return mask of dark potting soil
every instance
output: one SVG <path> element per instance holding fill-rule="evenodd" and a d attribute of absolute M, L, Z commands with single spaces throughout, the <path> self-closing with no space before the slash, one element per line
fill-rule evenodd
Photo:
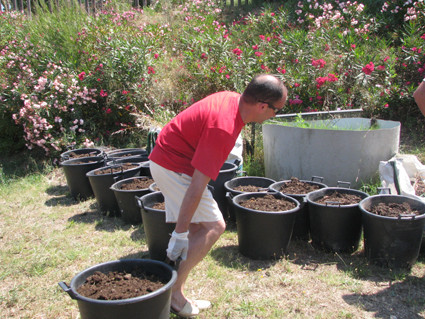
<path fill-rule="evenodd" d="M 165 202 L 157 202 L 159 203 L 155 203 L 152 207 L 153 209 L 160 210 L 165 210 Z"/>
<path fill-rule="evenodd" d="M 74 152 L 70 152 L 68 155 L 70 159 L 78 158 L 91 157 L 97 156 L 97 152 L 81 153 L 79 154 Z"/>
<path fill-rule="evenodd" d="M 265 192 L 269 189 L 263 187 L 259 187 L 254 185 L 241 185 L 233 188 L 232 189 L 236 190 L 234 191 L 247 192 Z"/>
<path fill-rule="evenodd" d="M 332 205 L 336 205 L 337 202 L 340 205 L 351 205 L 359 203 L 362 199 L 360 196 L 352 194 L 335 191 L 318 199 L 315 202 L 326 205 L 327 204 Z M 328 203 L 331 202 L 333 203 Z"/>
<path fill-rule="evenodd" d="M 96 163 L 99 161 L 77 161 L 73 162 L 73 164 L 89 164 Z"/>
<path fill-rule="evenodd" d="M 151 275 L 146 275 L 141 268 L 130 273 L 114 271 L 104 273 L 97 271 L 87 278 L 84 284 L 80 286 L 77 290 L 79 294 L 88 298 L 99 300 L 121 300 L 141 296 L 157 290 L 164 286 L 166 283 L 162 282 L 157 276 Z"/>
<path fill-rule="evenodd" d="M 277 212 L 290 210 L 296 207 L 294 203 L 285 199 L 276 198 L 272 195 L 266 195 L 259 197 L 252 197 L 247 200 L 241 201 L 239 204 L 244 207 L 255 210 L 262 211 Z"/>
<path fill-rule="evenodd" d="M 133 179 L 133 180 L 127 183 L 123 183 L 121 186 L 121 189 L 124 190 L 133 190 L 146 189 L 154 182 L 153 179 L 149 178 L 136 178 L 138 179 Z"/>
<path fill-rule="evenodd" d="M 421 214 L 418 210 L 412 209 L 409 203 L 380 203 L 370 208 L 370 212 L 381 216 L 392 217 L 397 217 L 397 218 L 401 215 L 421 215 Z"/>
<path fill-rule="evenodd" d="M 101 175 L 106 174 L 117 173 L 135 168 L 139 165 L 136 164 L 128 163 L 124 163 L 116 166 L 110 167 L 105 168 L 94 172 L 94 175 Z"/>
<path fill-rule="evenodd" d="M 306 194 L 312 191 L 320 189 L 319 185 L 312 184 L 305 182 L 301 181 L 297 178 L 296 177 L 292 177 L 289 182 L 287 182 L 283 183 L 280 187 L 280 192 L 284 193 L 285 194 Z"/>
<path fill-rule="evenodd" d="M 421 196 L 425 197 L 425 184 L 423 180 L 419 177 L 418 177 L 415 182 L 414 189 L 415 187 L 415 195 L 420 196 Z"/>

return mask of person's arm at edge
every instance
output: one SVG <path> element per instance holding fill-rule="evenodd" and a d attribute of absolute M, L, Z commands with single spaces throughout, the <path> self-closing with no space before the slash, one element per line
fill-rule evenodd
<path fill-rule="evenodd" d="M 423 115 L 425 116 L 425 82 L 423 81 L 422 81 L 418 88 L 417 88 L 413 94 L 415 101 Z"/>
<path fill-rule="evenodd" d="M 193 174 L 191 183 L 188 188 L 182 202 L 178 219 L 175 229 L 176 233 L 182 233 L 187 231 L 192 218 L 199 204 L 202 194 L 210 180 L 210 177 L 209 177 L 198 170 L 196 168 Z"/>

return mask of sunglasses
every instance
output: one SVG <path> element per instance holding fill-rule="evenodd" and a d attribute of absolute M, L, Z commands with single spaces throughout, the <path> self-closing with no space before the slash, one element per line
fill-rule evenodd
<path fill-rule="evenodd" d="M 274 106 L 274 105 L 268 102 L 259 100 L 259 102 L 267 104 L 268 107 L 274 111 L 275 115 L 279 114 L 284 109 L 282 108 L 278 108 Z"/>

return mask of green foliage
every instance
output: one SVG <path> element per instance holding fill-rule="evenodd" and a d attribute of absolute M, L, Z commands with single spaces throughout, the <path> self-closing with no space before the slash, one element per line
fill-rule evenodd
<path fill-rule="evenodd" d="M 77 1 L 61 1 L 49 9 L 45 3 L 36 7 L 34 17 L 30 20 L 20 13 L 0 14 L 0 127 L 3 133 L 0 148 L 14 150 L 25 144 L 30 149 L 39 148 L 54 156 L 68 144 L 86 146 L 96 143 L 121 143 L 140 129 L 145 130 L 152 125 L 162 125 L 187 106 L 213 92 L 227 90 L 242 92 L 254 74 L 273 73 L 282 78 L 289 90 L 288 102 L 285 109 L 288 113 L 359 108 L 364 109 L 364 116 L 397 120 L 415 127 L 423 127 L 424 121 L 412 98 L 412 93 L 425 75 L 425 6 L 422 1 L 404 2 L 365 1 L 361 2 L 319 1 L 302 2 L 293 0 L 282 3 L 264 3 L 259 6 L 255 0 L 244 10 L 223 9 L 221 1 L 174 1 L 156 1 L 150 8 L 132 9 L 122 1 L 111 2 L 95 14 L 87 14 Z M 6 130 L 12 120 L 16 126 Z"/>

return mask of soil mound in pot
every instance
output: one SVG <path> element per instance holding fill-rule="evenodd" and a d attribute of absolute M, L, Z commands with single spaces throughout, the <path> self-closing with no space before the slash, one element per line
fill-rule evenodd
<path fill-rule="evenodd" d="M 279 191 L 285 194 L 306 194 L 312 191 L 322 188 L 318 185 L 301 181 L 297 178 L 296 177 L 292 177 L 289 182 L 286 182 L 282 184 Z"/>
<path fill-rule="evenodd" d="M 377 215 L 391 217 L 399 217 L 403 215 L 419 215 L 423 214 L 421 212 L 417 210 L 412 208 L 409 203 L 405 202 L 403 203 L 379 203 L 370 208 L 369 211 Z"/>
<path fill-rule="evenodd" d="M 71 152 L 68 154 L 67 154 L 69 157 L 69 159 L 81 158 L 90 157 L 94 157 L 98 155 L 98 152 L 94 151 L 93 152 L 85 153 L 81 153 Z"/>
<path fill-rule="evenodd" d="M 421 196 L 425 197 L 425 184 L 423 180 L 419 177 L 417 177 L 417 178 L 414 185 L 415 193 L 415 195 L 420 196 Z"/>
<path fill-rule="evenodd" d="M 144 178 L 137 178 L 139 179 L 135 179 L 130 182 L 122 184 L 121 187 L 122 190 L 130 190 L 147 189 L 155 181 L 151 178 L 142 179 Z"/>
<path fill-rule="evenodd" d="M 87 278 L 84 284 L 80 286 L 77 290 L 78 293 L 88 298 L 99 300 L 119 300 L 138 297 L 157 290 L 164 286 L 166 284 L 161 281 L 159 277 L 152 275 L 147 275 L 141 269 L 137 269 L 129 273 L 117 271 L 111 271 L 107 273 L 104 273 L 97 271 Z"/>
<path fill-rule="evenodd" d="M 165 210 L 165 203 L 163 202 L 159 202 L 155 204 L 151 207 L 154 209 L 159 210 Z"/>
<path fill-rule="evenodd" d="M 140 165 L 129 163 L 124 163 L 116 166 L 110 166 L 104 169 L 98 170 L 94 172 L 94 175 L 101 175 L 106 174 L 117 173 L 135 168 L 139 166 Z"/>
<path fill-rule="evenodd" d="M 272 195 L 266 195 L 262 197 L 253 197 L 239 203 L 243 207 L 255 210 L 264 211 L 269 211 L 274 212 L 285 211 L 293 209 L 297 206 L 292 202 L 282 198 L 277 198 Z"/>
<path fill-rule="evenodd" d="M 361 197 L 353 194 L 343 193 L 336 191 L 333 192 L 329 194 L 327 194 L 320 198 L 315 201 L 317 203 L 322 204 L 326 204 L 330 202 L 333 202 L 338 203 L 341 205 L 351 205 L 359 203 L 362 199 Z"/>
<path fill-rule="evenodd" d="M 238 186 L 231 188 L 236 191 L 245 192 L 266 192 L 267 190 L 267 188 L 261 187 L 254 185 L 242 185 Z"/>

